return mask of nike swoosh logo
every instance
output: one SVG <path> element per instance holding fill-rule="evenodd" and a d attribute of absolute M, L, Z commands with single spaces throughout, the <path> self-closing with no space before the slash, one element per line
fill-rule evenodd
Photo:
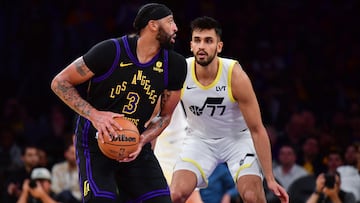
<path fill-rule="evenodd" d="M 187 86 L 186 89 L 188 89 L 188 90 L 196 88 L 195 86 L 190 86 L 192 87 Z"/>
<path fill-rule="evenodd" d="M 120 67 L 124 67 L 129 66 L 134 64 L 132 63 L 127 63 L 121 62 L 120 65 Z"/>

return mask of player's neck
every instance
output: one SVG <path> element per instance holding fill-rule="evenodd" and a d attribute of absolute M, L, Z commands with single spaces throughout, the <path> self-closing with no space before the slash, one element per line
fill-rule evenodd
<path fill-rule="evenodd" d="M 148 62 L 159 52 L 160 48 L 159 42 L 156 40 L 151 36 L 148 36 L 144 35 L 140 37 L 139 38 L 137 42 L 136 54 L 139 62 L 141 63 L 145 63 Z"/>
<path fill-rule="evenodd" d="M 219 67 L 219 62 L 217 58 L 217 56 L 210 64 L 206 66 L 202 66 L 199 64 L 195 63 L 195 71 L 197 79 L 202 85 L 206 86 L 212 83 L 215 79 L 217 75 Z"/>

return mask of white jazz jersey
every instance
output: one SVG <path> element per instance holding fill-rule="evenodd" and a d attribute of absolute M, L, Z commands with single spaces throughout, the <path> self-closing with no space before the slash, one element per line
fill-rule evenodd
<path fill-rule="evenodd" d="M 237 61 L 231 59 L 219 57 L 219 69 L 215 80 L 211 84 L 204 86 L 197 81 L 195 74 L 195 57 L 187 58 L 188 68 L 188 72 L 182 92 L 182 99 L 185 109 L 188 122 L 188 132 L 193 136 L 197 136 L 205 138 L 220 138 L 228 136 L 241 136 L 243 131 L 247 129 L 247 127 L 242 114 L 232 94 L 231 83 L 231 76 L 234 65 Z"/>
<path fill-rule="evenodd" d="M 187 58 L 188 68 L 188 73 L 182 91 L 182 99 L 188 122 L 187 135 L 184 140 L 183 148 L 176 163 L 174 171 L 181 170 L 189 170 L 195 173 L 197 180 L 197 187 L 201 188 L 208 186 L 208 177 L 212 174 L 218 163 L 226 162 L 233 179 L 236 180 L 240 177 L 246 175 L 256 175 L 263 178 L 250 132 L 246 124 L 237 102 L 232 95 L 231 82 L 231 77 L 234 66 L 238 61 L 219 57 L 219 66 L 217 75 L 214 81 L 210 84 L 206 86 L 201 85 L 196 78 L 194 65 L 195 61 L 194 57 Z"/>

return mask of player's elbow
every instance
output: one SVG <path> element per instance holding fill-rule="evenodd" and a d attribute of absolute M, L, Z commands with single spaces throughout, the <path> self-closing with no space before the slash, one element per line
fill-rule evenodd
<path fill-rule="evenodd" d="M 56 75 L 52 80 L 50 86 L 53 92 L 54 90 L 54 93 L 58 85 L 57 84 L 59 83 L 58 78 Z"/>
<path fill-rule="evenodd" d="M 58 75 L 54 77 L 51 82 L 50 86 L 53 92 L 57 94 L 60 90 L 64 90 L 67 85 L 65 84 L 67 83 L 66 80 L 65 81 L 61 75 Z"/>

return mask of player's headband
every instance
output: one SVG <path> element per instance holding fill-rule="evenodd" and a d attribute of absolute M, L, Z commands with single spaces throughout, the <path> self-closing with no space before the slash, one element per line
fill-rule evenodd
<path fill-rule="evenodd" d="M 140 8 L 135 19 L 133 23 L 133 27 L 138 31 L 145 27 L 150 20 L 157 20 L 163 18 L 167 16 L 172 15 L 172 11 L 166 6 L 162 4 L 156 3 L 148 3 L 150 4 L 146 4 Z"/>

